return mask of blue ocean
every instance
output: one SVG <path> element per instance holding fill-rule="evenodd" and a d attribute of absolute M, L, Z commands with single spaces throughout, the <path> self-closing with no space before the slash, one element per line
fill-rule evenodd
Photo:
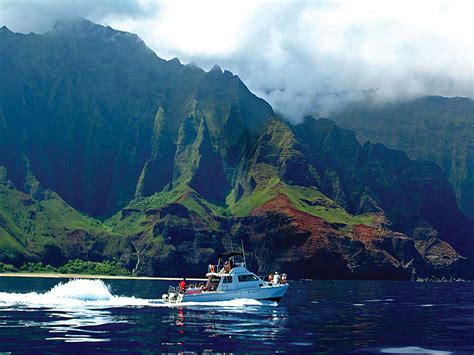
<path fill-rule="evenodd" d="M 280 303 L 240 300 L 202 304 L 166 305 L 161 300 L 161 296 L 173 282 L 149 280 L 75 280 L 44 278 L 4 278 L 0 279 L 0 352 L 67 352 L 84 353 L 107 352 L 257 352 L 398 353 L 472 353 L 474 349 L 474 283 L 421 283 L 378 281 L 292 281 L 288 292 Z"/>

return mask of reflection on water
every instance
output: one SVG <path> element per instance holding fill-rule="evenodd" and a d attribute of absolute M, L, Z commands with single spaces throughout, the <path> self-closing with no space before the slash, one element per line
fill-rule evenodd
<path fill-rule="evenodd" d="M 284 330 L 288 315 L 287 309 L 283 307 L 280 308 L 260 306 L 232 307 L 193 307 L 189 308 L 181 307 L 169 310 L 168 316 L 162 322 L 169 327 L 175 326 L 180 328 L 180 333 L 183 334 L 187 331 L 191 332 L 199 329 L 205 324 L 204 332 L 210 337 L 249 338 L 255 338 L 263 341 L 276 339 L 280 333 Z"/>
<path fill-rule="evenodd" d="M 5 320 L 0 323 L 3 328 L 9 328 L 14 329 L 20 326 L 23 328 L 37 328 L 45 330 L 52 336 L 44 338 L 47 340 L 64 340 L 65 342 L 96 341 L 107 341 L 108 339 L 103 337 L 109 332 L 105 330 L 100 330 L 100 326 L 125 322 L 121 317 L 112 315 L 111 311 L 88 309 L 81 310 L 75 309 L 62 309 L 62 310 L 42 308 L 43 309 L 31 309 L 22 307 L 8 308 L 0 307 L 0 312 L 4 313 L 1 317 Z M 10 316 L 4 314 L 7 312 Z M 33 317 L 27 317 L 33 314 Z M 25 320 L 23 318 L 32 318 Z"/>
<path fill-rule="evenodd" d="M 102 337 L 108 333 L 106 330 L 95 330 L 93 329 L 103 325 L 120 323 L 120 320 L 113 316 L 109 311 L 101 310 L 87 310 L 81 311 L 76 310 L 66 313 L 55 313 L 51 314 L 51 318 L 57 318 L 48 322 L 44 322 L 41 326 L 49 330 L 49 334 L 53 335 L 45 340 L 63 340 L 66 342 L 85 342 L 92 341 L 96 342 L 101 341 L 109 341 L 109 339 Z"/>
<path fill-rule="evenodd" d="M 58 352 L 129 351 L 148 352 L 212 351 L 241 352 L 263 351 L 346 352 L 350 351 L 373 352 L 448 352 L 452 350 L 468 352 L 474 350 L 474 344 L 471 336 L 474 332 L 474 292 L 472 284 L 423 284 L 388 282 L 337 282 L 327 281 L 294 283 L 279 306 L 272 302 L 267 303 L 250 300 L 228 301 L 219 303 L 168 305 L 157 299 L 167 288 L 167 282 L 125 280 L 106 282 L 86 280 L 65 281 L 58 286 L 56 280 L 38 279 L 0 280 L 0 351 L 45 351 Z"/>

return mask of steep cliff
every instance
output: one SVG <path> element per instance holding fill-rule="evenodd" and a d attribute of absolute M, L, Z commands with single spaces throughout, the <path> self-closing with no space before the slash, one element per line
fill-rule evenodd
<path fill-rule="evenodd" d="M 461 210 L 469 217 L 474 218 L 474 100 L 467 98 L 450 98 L 431 96 L 408 102 L 374 106 L 369 104 L 355 105 L 340 113 L 331 117 L 342 126 L 353 129 L 362 142 L 369 140 L 387 145 L 392 148 L 404 151 L 411 159 L 424 160 L 434 162 L 442 168 L 453 188 Z"/>
<path fill-rule="evenodd" d="M 160 59 L 136 36 L 81 20 L 58 23 L 53 30 L 43 35 L 19 35 L 4 29 L 0 32 L 0 95 L 0 261 L 18 265 L 25 261 L 40 261 L 57 265 L 75 258 L 94 260 L 117 259 L 128 269 L 144 275 L 200 275 L 219 252 L 238 247 L 242 239 L 248 247 L 250 264 L 262 274 L 282 267 L 295 277 L 408 279 L 413 276 L 472 276 L 474 233 L 473 222 L 459 213 L 453 191 L 440 168 L 433 163 L 412 161 L 403 153 L 378 144 L 360 144 L 353 131 L 342 129 L 330 120 L 309 118 L 295 127 L 277 117 L 268 104 L 251 93 L 237 76 L 216 66 L 208 72 L 194 66 Z"/>

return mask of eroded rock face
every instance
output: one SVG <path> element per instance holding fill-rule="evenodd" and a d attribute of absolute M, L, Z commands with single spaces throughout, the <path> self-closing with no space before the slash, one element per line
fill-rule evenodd
<path fill-rule="evenodd" d="M 61 23 L 49 34 L 25 36 L 8 32 L 0 33 L 0 135 L 0 255 L 0 261 L 11 261 L 17 264 L 29 260 L 60 264 L 74 258 L 97 260 L 118 258 L 131 270 L 143 275 L 179 275 L 200 276 L 221 251 L 233 249 L 243 240 L 248 247 L 248 264 L 260 273 L 284 269 L 294 278 L 377 278 L 406 279 L 412 276 L 437 275 L 447 276 L 460 275 L 474 268 L 463 258 L 474 259 L 474 223 L 459 212 L 453 191 L 440 168 L 433 163 L 412 161 L 403 152 L 387 148 L 383 144 L 359 143 L 353 131 L 342 129 L 330 120 L 307 118 L 301 124 L 292 125 L 277 117 L 268 104 L 251 93 L 238 77 L 217 67 L 208 72 L 191 65 L 184 66 L 177 60 L 165 61 L 157 57 L 135 36 L 79 20 L 71 24 Z M 78 210 L 93 216 L 105 216 L 103 223 L 81 214 Z"/>
<path fill-rule="evenodd" d="M 381 223 L 371 227 L 363 225 L 354 225 L 351 230 L 340 230 L 322 219 L 294 209 L 286 198 L 281 195 L 252 213 L 260 220 L 245 224 L 244 228 L 254 248 L 259 250 L 254 254 L 259 272 L 264 274 L 279 269 L 284 269 L 296 277 L 331 278 L 408 279 L 414 277 L 424 277 L 435 274 L 437 276 L 467 276 L 465 260 L 448 245 L 437 238 L 432 238 L 433 250 L 430 251 L 431 246 L 424 243 L 417 243 L 406 235 L 385 229 Z"/>
<path fill-rule="evenodd" d="M 234 168 L 246 147 L 251 141 L 251 134 L 259 131 L 273 112 L 270 105 L 250 92 L 238 77 L 227 71 L 205 71 L 193 65 L 183 65 L 176 60 L 166 61 L 158 57 L 135 35 L 98 25 L 86 20 L 65 22 L 44 35 L 31 34 L 27 36 L 10 32 L 0 33 L 0 162 L 0 166 L 5 166 L 7 178 L 20 190 L 28 192 L 28 174 L 32 173 L 43 187 L 52 189 L 74 208 L 93 216 L 114 214 L 135 197 L 148 196 L 180 183 L 188 183 L 197 191 L 211 200 L 222 202 L 228 193 L 232 172 L 226 168 Z M 212 171 L 212 177 L 205 174 Z"/>
<path fill-rule="evenodd" d="M 292 278 L 361 279 L 385 279 L 408 280 L 414 277 L 466 277 L 466 260 L 447 244 L 434 235 L 425 240 L 416 241 L 403 234 L 385 229 L 385 218 L 381 213 L 373 226 L 358 224 L 351 226 L 328 223 L 321 218 L 296 210 L 285 195 L 278 196 L 252 212 L 252 216 L 228 219 L 216 219 L 217 227 L 211 231 L 199 216 L 192 212 L 184 215 L 181 207 L 165 208 L 157 213 L 147 215 L 147 224 L 152 225 L 153 237 L 145 234 L 134 236 L 131 241 L 140 255 L 137 272 L 148 275 L 183 275 L 202 277 L 208 264 L 215 261 L 219 252 L 239 247 L 241 239 L 247 250 L 248 267 L 263 276 L 273 271 L 287 272 Z"/>
<path fill-rule="evenodd" d="M 361 142 L 369 140 L 406 152 L 411 159 L 424 160 L 434 162 L 442 168 L 449 180 L 453 189 L 460 207 L 465 215 L 474 219 L 474 102 L 471 98 L 430 96 L 411 101 L 372 106 L 368 103 L 354 106 L 332 117 L 339 125 L 354 130 Z"/>

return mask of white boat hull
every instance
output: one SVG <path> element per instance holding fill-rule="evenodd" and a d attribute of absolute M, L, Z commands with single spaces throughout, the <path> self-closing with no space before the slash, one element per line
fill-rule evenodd
<path fill-rule="evenodd" d="M 170 286 L 167 293 L 162 296 L 163 301 L 168 303 L 209 302 L 229 301 L 238 299 L 269 300 L 279 302 L 290 286 L 286 283 L 274 283 L 266 282 L 261 278 L 247 269 L 245 263 L 234 263 L 233 259 L 228 259 L 231 261 L 226 261 L 221 269 L 217 266 L 217 273 L 211 264 L 209 268 L 210 272 L 206 274 L 208 284 L 199 286 L 193 285 L 186 287 L 185 279 L 181 282 L 178 288 Z M 230 258 L 241 255 L 232 251 Z"/>
<path fill-rule="evenodd" d="M 243 289 L 224 291 L 204 292 L 193 294 L 182 294 L 177 297 L 175 303 L 189 302 L 209 302 L 226 301 L 238 299 L 270 300 L 277 302 L 279 302 L 290 286 L 287 284 L 282 285 L 278 285 L 255 288 Z"/>

